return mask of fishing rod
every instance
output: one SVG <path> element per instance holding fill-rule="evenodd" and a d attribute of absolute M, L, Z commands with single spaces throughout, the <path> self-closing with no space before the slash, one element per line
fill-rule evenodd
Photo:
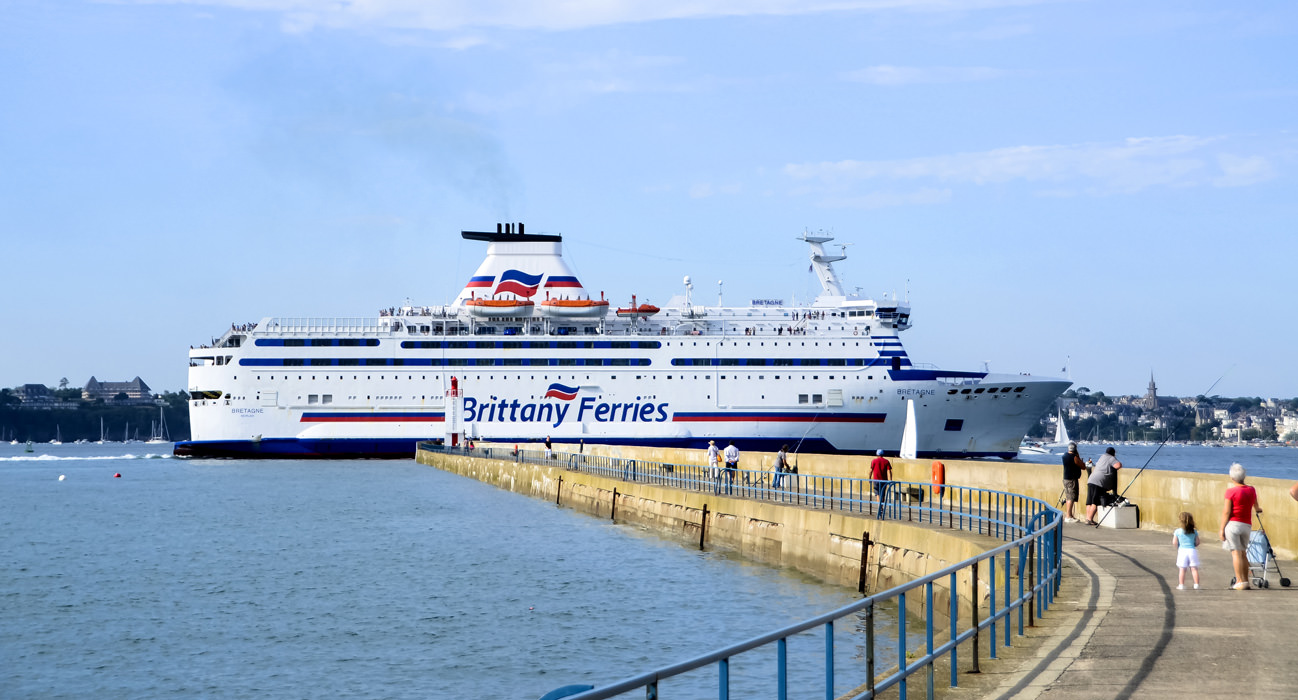
<path fill-rule="evenodd" d="M 1125 494 L 1142 474 L 1159 452 L 1176 433 L 1173 429 L 1158 445 L 1153 453 L 1148 457 L 1128 484 L 1117 496 L 1115 503 L 1125 498 Z M 1220 381 L 1233 369 L 1233 365 L 1215 381 L 1210 386 L 1202 395 L 1207 396 Z M 1110 512 L 1105 512 L 1095 524 L 1094 526 L 1098 528 Z"/>

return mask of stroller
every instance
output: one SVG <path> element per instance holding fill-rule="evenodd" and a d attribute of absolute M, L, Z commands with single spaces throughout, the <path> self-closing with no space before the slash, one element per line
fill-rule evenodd
<path fill-rule="evenodd" d="M 1278 578 L 1282 587 L 1290 587 L 1290 578 L 1283 577 L 1264 529 L 1259 516 L 1259 529 L 1251 532 L 1246 552 L 1249 569 L 1250 585 L 1256 588 L 1269 588 L 1270 575 L 1273 571 Z M 1232 577 L 1231 583 L 1235 585 L 1236 579 Z"/>

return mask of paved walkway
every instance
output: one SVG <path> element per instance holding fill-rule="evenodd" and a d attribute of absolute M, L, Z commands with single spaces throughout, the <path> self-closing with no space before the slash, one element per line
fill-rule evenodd
<path fill-rule="evenodd" d="M 1193 590 L 1188 572 L 1186 590 L 1178 590 L 1174 548 L 1168 533 L 1145 530 L 1098 529 L 1078 524 L 1065 524 L 1065 570 L 1061 590 L 1051 610 L 1025 638 L 1014 637 L 1012 648 L 997 648 L 1001 660 L 983 663 L 981 675 L 961 673 L 960 687 L 939 693 L 943 697 L 1085 700 L 1090 698 L 1213 697 L 1298 698 L 1298 681 L 1294 675 L 1294 662 L 1298 660 L 1298 587 L 1281 588 L 1276 576 L 1267 590 L 1235 591 L 1228 588 L 1232 573 L 1229 553 L 1222 550 L 1213 530 L 1201 534 L 1201 589 Z M 1281 561 L 1280 570 L 1298 584 L 1298 564 Z"/>

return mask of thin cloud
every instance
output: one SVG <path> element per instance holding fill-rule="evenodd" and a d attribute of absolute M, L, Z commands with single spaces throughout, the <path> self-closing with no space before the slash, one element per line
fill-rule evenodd
<path fill-rule="evenodd" d="M 918 190 L 901 192 L 895 191 L 874 191 L 859 195 L 849 196 L 825 196 L 818 201 L 818 205 L 825 208 L 876 209 L 891 207 L 941 204 L 950 201 L 953 192 L 948 188 L 941 189 L 933 188 L 923 188 Z"/>
<path fill-rule="evenodd" d="M 923 67 L 880 65 L 843 73 L 841 77 L 845 81 L 884 86 L 900 86 L 904 85 L 971 82 L 997 79 L 1011 74 L 1011 71 L 989 67 Z"/>
<path fill-rule="evenodd" d="M 1153 138 L 1131 138 L 1120 142 L 1038 146 L 1019 146 L 978 152 L 895 160 L 873 161 L 846 160 L 831 162 L 788 164 L 783 170 L 788 177 L 805 184 L 816 183 L 825 191 L 842 193 L 865 181 L 926 181 L 983 186 L 1019 182 L 1052 184 L 1047 192 L 1082 191 L 1091 194 L 1133 193 L 1153 187 L 1238 186 L 1259 183 L 1277 176 L 1272 160 L 1263 155 L 1245 156 L 1212 151 L 1226 139 L 1217 137 L 1170 136 Z"/>
<path fill-rule="evenodd" d="M 334 0 L 135 0 L 143 4 L 180 4 L 279 13 L 283 30 L 299 34 L 318 27 L 341 28 L 368 27 L 446 31 L 474 28 L 534 29 L 559 31 L 613 25 L 668 20 L 750 16 L 787 16 L 849 11 L 891 11 L 964 12 L 979 9 L 1038 4 L 1054 0 L 663 0 L 656 2 L 644 0 L 610 0 L 603 2 L 540 3 L 533 0 L 501 0 L 492 3 L 475 0 L 357 0 L 351 3 Z"/>

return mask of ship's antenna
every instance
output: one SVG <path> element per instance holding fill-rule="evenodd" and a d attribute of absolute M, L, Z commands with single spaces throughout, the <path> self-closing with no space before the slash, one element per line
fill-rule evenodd
<path fill-rule="evenodd" d="M 719 308 L 723 306 L 722 300 L 723 296 L 722 292 L 723 288 L 724 280 L 718 280 L 718 306 Z"/>

